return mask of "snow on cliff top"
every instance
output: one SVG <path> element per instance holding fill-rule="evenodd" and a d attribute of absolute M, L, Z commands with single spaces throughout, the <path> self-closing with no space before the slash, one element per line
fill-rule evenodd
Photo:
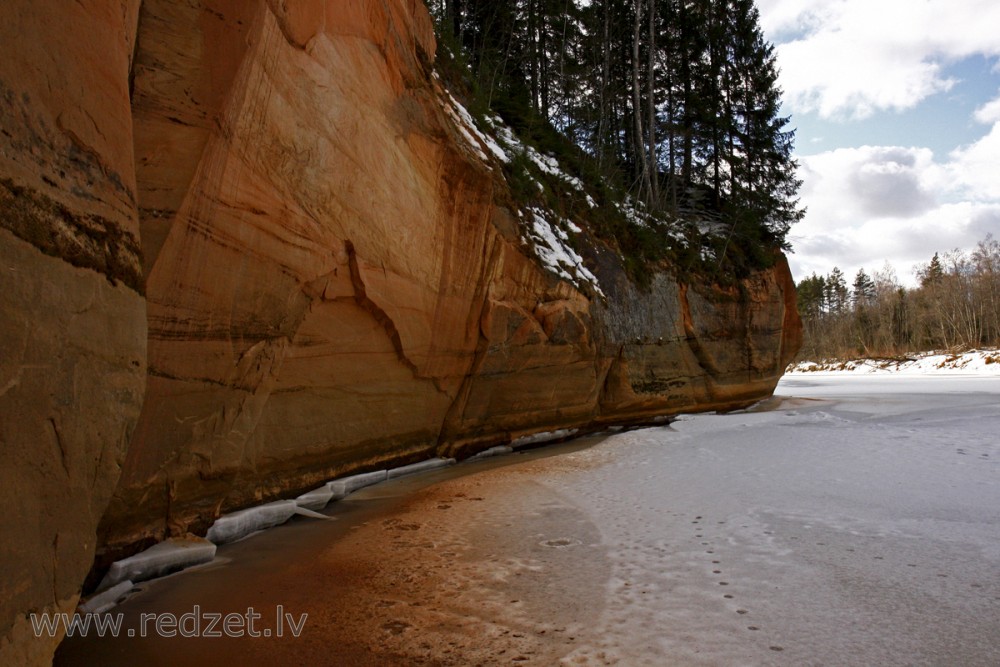
<path fill-rule="evenodd" d="M 789 366 L 786 372 L 793 374 L 818 373 L 841 373 L 915 376 L 945 374 L 949 375 L 1000 376 L 1000 349 L 983 349 L 954 354 L 931 352 L 917 353 L 897 358 L 873 359 L 862 359 L 846 361 L 803 361 Z"/>
<path fill-rule="evenodd" d="M 531 230 L 528 234 L 533 243 L 536 254 L 546 267 L 561 278 L 579 288 L 584 282 L 589 283 L 596 292 L 603 297 L 605 296 L 595 275 L 584 266 L 583 258 L 569 246 L 570 236 L 558 223 L 550 222 L 544 210 L 537 208 L 530 208 L 527 213 L 531 218 Z M 580 228 L 570 221 L 563 221 L 563 225 L 576 234 L 581 232 Z"/>
<path fill-rule="evenodd" d="M 587 192 L 582 181 L 563 172 L 556 158 L 543 154 L 518 139 L 498 116 L 487 117 L 485 121 L 494 136 L 480 130 L 471 114 L 442 84 L 441 91 L 445 99 L 444 107 L 470 148 L 489 167 L 492 162 L 487 152 L 502 163 L 510 163 L 512 154 L 523 154 L 543 173 L 561 180 L 584 195 L 587 205 L 594 209 L 598 205 Z M 599 296 L 605 296 L 595 275 L 585 267 L 583 258 L 572 248 L 570 234 L 582 234 L 582 228 L 571 220 L 564 219 L 553 212 L 536 207 L 528 207 L 521 212 L 522 235 L 530 241 L 537 257 L 548 270 L 578 288 L 588 283 Z M 435 71 L 434 77 L 440 84 L 440 77 Z M 544 187 L 535 180 L 540 191 Z"/>

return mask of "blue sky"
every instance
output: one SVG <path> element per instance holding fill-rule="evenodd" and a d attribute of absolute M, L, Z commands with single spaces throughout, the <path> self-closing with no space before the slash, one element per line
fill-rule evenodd
<path fill-rule="evenodd" d="M 798 281 L 814 272 L 825 275 L 836 265 L 851 279 L 860 267 L 872 274 L 891 264 L 901 284 L 915 284 L 914 269 L 937 252 L 971 248 L 989 232 L 1000 238 L 1000 4 L 994 0 L 757 0 L 765 33 L 777 47 L 786 114 L 792 115 L 791 126 L 797 128 L 796 149 L 803 181 L 802 202 L 809 208 L 805 219 L 791 230 L 793 274 Z"/>

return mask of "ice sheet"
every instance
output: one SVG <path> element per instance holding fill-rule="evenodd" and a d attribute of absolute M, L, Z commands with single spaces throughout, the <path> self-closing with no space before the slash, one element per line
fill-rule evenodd
<path fill-rule="evenodd" d="M 558 456 L 545 449 L 437 473 L 433 487 L 422 487 L 417 475 L 392 482 L 396 493 L 419 490 L 405 501 L 392 493 L 366 498 L 336 523 L 314 522 L 231 547 L 228 565 L 164 582 L 161 591 L 177 613 L 197 604 L 223 609 L 242 608 L 248 578 L 263 598 L 310 614 L 310 643 L 208 644 L 199 649 L 205 665 L 227 659 L 309 663 L 316 646 L 355 646 L 355 659 L 390 664 L 489 664 L 646 665 L 1000 665 L 1000 410 L 1000 384 L 996 378 L 810 374 L 785 377 L 775 399 L 735 414 L 685 416 L 667 426 L 623 432 L 585 448 L 569 447 Z M 166 642 L 148 648 L 146 662 L 163 661 L 185 644 Z M 337 595 L 316 595 L 336 581 Z M 142 609 L 139 595 L 121 608 Z M 312 623 L 335 614 L 344 622 Z M 136 652 L 125 661 L 100 664 L 136 664 Z"/>
<path fill-rule="evenodd" d="M 511 448 L 517 449 L 564 439 L 574 435 L 579 431 L 576 429 L 560 429 L 555 431 L 541 432 L 519 437 L 515 439 L 511 442 Z"/>
<path fill-rule="evenodd" d="M 114 607 L 128 595 L 133 589 L 135 584 L 130 580 L 125 580 L 92 596 L 78 606 L 78 611 L 83 614 L 95 614 L 104 612 Z"/>
<path fill-rule="evenodd" d="M 327 486 L 333 493 L 333 500 L 342 499 L 351 493 L 361 488 L 382 482 L 388 479 L 388 471 L 384 470 L 359 474 L 346 477 L 328 482 Z"/>
<path fill-rule="evenodd" d="M 567 664 L 694 665 L 913 664 L 1000 664 L 1000 440 L 1000 381 L 984 377 L 826 376 L 811 374 L 785 377 L 776 394 L 798 398 L 773 411 L 684 417 L 670 426 L 623 433 L 576 457 L 611 458 L 615 463 L 545 480 L 600 525 L 614 565 L 602 621 L 566 660 Z"/>
<path fill-rule="evenodd" d="M 130 557 L 114 562 L 98 587 L 97 591 L 102 592 L 117 586 L 125 581 L 140 582 L 184 569 L 199 564 L 209 562 L 215 558 L 216 545 L 205 539 L 193 537 L 166 540 Z"/>
<path fill-rule="evenodd" d="M 334 497 L 334 493 L 327 483 L 323 486 L 296 497 L 295 502 L 300 508 L 304 508 L 312 510 L 322 510 Z"/>
<path fill-rule="evenodd" d="M 273 502 L 224 515 L 217 519 L 207 533 L 207 539 L 217 544 L 224 544 L 238 540 L 255 532 L 284 523 L 294 515 L 298 506 L 295 500 L 283 500 Z"/>
<path fill-rule="evenodd" d="M 435 458 L 388 470 L 388 478 L 393 479 L 404 476 L 437 469 L 449 466 L 455 464 L 456 460 L 452 458 Z"/>

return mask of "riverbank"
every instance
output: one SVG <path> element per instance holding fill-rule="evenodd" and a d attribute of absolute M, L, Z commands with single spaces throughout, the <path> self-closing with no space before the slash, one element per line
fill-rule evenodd
<path fill-rule="evenodd" d="M 1000 540 L 996 532 L 1000 466 L 1000 388 L 995 378 L 795 375 L 786 376 L 768 410 L 684 417 L 675 424 L 562 445 L 371 487 L 331 507 L 335 522 L 299 521 L 222 548 L 214 564 L 157 582 L 116 609 L 132 624 L 143 614 L 183 614 L 195 608 L 239 615 L 252 606 L 273 631 L 278 604 L 297 621 L 307 614 L 299 637 L 171 638 L 70 639 L 59 649 L 56 665 L 213 664 L 251 660 L 266 664 L 397 665 L 538 664 L 634 665 L 995 664 L 1000 658 Z"/>
<path fill-rule="evenodd" d="M 945 374 L 954 374 L 984 376 L 1000 376 L 1000 349 L 990 348 L 954 353 L 929 351 L 891 357 L 825 360 L 819 361 L 801 361 L 789 366 L 785 373 L 793 374 L 826 372 L 868 374 L 895 374 L 929 376 Z"/>

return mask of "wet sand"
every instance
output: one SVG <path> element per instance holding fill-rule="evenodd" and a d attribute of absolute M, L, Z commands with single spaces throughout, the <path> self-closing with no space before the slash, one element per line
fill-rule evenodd
<path fill-rule="evenodd" d="M 331 522 L 301 519 L 221 548 L 215 563 L 143 585 L 144 590 L 112 611 L 125 614 L 124 628 L 139 634 L 141 614 L 170 612 L 179 617 L 198 606 L 201 612 L 242 613 L 251 606 L 263 616 L 254 629 L 276 631 L 275 611 L 279 603 L 294 621 L 308 613 L 301 635 L 294 638 L 286 624 L 283 638 L 69 638 L 60 646 L 55 665 L 215 665 L 244 662 L 279 665 L 432 665 L 553 664 L 573 649 L 579 635 L 595 624 L 603 606 L 610 569 L 598 528 L 577 508 L 537 480 L 587 469 L 607 457 L 584 454 L 599 438 L 586 439 L 395 481 L 366 489 L 328 507 Z M 147 635 L 155 635 L 153 624 L 147 623 Z"/>

